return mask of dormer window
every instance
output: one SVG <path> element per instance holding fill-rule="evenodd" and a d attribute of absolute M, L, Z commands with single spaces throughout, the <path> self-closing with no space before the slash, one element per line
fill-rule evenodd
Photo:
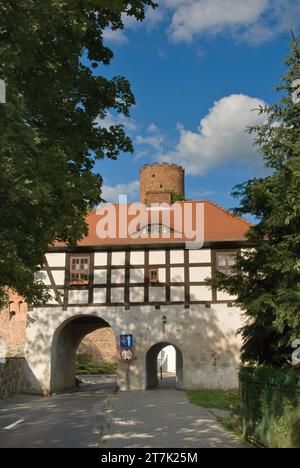
<path fill-rule="evenodd" d="M 90 270 L 90 258 L 88 257 L 81 257 L 77 256 L 75 257 L 71 257 L 70 279 L 70 283 L 73 285 L 84 285 L 89 284 Z"/>
<path fill-rule="evenodd" d="M 149 224 L 149 225 L 144 227 L 140 230 L 141 234 L 146 235 L 146 234 L 153 235 L 166 234 L 170 234 L 173 230 L 166 226 L 161 224 Z"/>

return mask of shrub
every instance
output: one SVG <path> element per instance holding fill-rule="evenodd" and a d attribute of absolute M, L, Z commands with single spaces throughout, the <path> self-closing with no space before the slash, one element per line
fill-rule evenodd
<path fill-rule="evenodd" d="M 117 373 L 118 366 L 117 363 L 104 363 L 100 365 L 84 362 L 83 363 L 77 362 L 76 365 L 76 374 L 79 375 L 113 375 Z"/>
<path fill-rule="evenodd" d="M 300 371 L 292 369 L 280 369 L 268 367 L 262 367 L 258 368 L 242 368 L 240 374 L 242 398 L 243 416 L 243 427 L 245 438 L 253 439 L 265 446 L 272 448 L 300 448 Z"/>

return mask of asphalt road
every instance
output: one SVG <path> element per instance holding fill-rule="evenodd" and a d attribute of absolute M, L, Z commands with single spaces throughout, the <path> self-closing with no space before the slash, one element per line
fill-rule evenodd
<path fill-rule="evenodd" d="M 57 395 L 49 398 L 22 395 L 0 402 L 0 448 L 96 448 L 100 442 L 101 435 L 105 422 L 104 416 L 108 409 L 116 387 L 115 379 L 110 377 L 90 377 L 85 379 L 85 384 L 75 391 Z"/>

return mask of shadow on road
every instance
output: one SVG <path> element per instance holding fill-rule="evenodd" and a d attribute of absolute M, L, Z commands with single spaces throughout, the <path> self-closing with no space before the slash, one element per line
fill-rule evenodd
<path fill-rule="evenodd" d="M 152 388 L 152 390 L 172 390 L 176 389 L 176 375 L 174 374 L 164 374 L 162 379 L 161 381 L 160 375 L 158 382 L 159 382 L 157 387 Z"/>
<path fill-rule="evenodd" d="M 107 391 L 114 392 L 118 389 L 116 376 L 112 375 L 88 375 L 82 376 L 77 376 L 78 386 L 63 391 L 58 393 L 60 395 L 73 393 L 100 392 L 106 393 Z"/>
<path fill-rule="evenodd" d="M 105 418 L 112 396 L 117 388 L 116 378 L 112 376 L 85 376 L 80 378 L 81 382 L 77 388 L 47 397 L 28 395 L 20 395 L 0 402 L 0 448 L 93 448 L 98 447 L 105 422 Z"/>

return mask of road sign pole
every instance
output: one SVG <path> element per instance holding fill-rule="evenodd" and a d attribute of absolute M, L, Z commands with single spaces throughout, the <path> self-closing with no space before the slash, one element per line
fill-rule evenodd
<path fill-rule="evenodd" d="M 127 391 L 130 391 L 130 365 L 128 361 L 127 366 L 127 372 L 126 370 L 127 378 Z"/>

